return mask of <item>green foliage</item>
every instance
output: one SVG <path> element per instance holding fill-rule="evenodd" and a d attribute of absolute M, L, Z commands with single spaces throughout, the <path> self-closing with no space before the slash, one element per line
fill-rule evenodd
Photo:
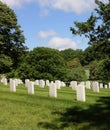
<path fill-rule="evenodd" d="M 67 62 L 67 64 L 68 68 L 72 69 L 73 68 L 80 67 L 81 65 L 81 64 L 78 58 L 74 58 L 74 59 Z"/>
<path fill-rule="evenodd" d="M 84 68 L 85 67 L 80 67 L 82 66 L 78 67 L 77 67 L 70 70 L 67 76 L 68 76 L 68 80 L 70 81 L 74 81 L 72 80 L 77 81 L 83 81 L 87 80 L 87 77 L 86 72 Z"/>
<path fill-rule="evenodd" d="M 93 61 L 89 64 L 90 76 L 90 80 L 98 80 L 97 74 L 96 73 L 98 66 L 98 62 L 99 61 L 95 60 Z"/>
<path fill-rule="evenodd" d="M 98 0 L 95 0 L 96 4 L 97 4 L 97 8 L 95 9 L 95 13 L 92 13 L 90 17 L 86 22 L 74 22 L 75 27 L 72 27 L 71 30 L 74 35 L 84 35 L 89 38 L 89 44 L 94 45 L 96 51 L 100 52 L 100 53 L 105 55 L 105 54 L 109 56 L 110 58 L 110 52 L 109 54 L 110 46 L 110 17 L 110 1 L 107 2 L 109 3 L 104 3 Z"/>
<path fill-rule="evenodd" d="M 0 54 L 0 74 L 6 73 L 10 71 L 12 65 L 12 61 L 10 57 L 3 54 Z"/>
<path fill-rule="evenodd" d="M 11 57 L 13 63 L 13 67 L 16 68 L 18 64 L 20 56 L 25 52 L 26 48 L 24 45 L 24 43 L 25 39 L 23 34 L 22 33 L 22 29 L 21 31 L 19 24 L 18 26 L 18 22 L 15 14 L 13 10 L 9 8 L 6 4 L 3 4 L 0 0 L 0 54 L 3 54 L 8 56 Z"/>
<path fill-rule="evenodd" d="M 83 66 L 88 65 L 89 65 L 90 71 L 90 79 L 95 80 L 99 79 L 100 80 L 109 80 L 108 77 L 110 77 L 110 75 L 108 72 L 107 74 L 108 66 L 107 64 L 106 66 L 105 60 L 108 56 L 110 59 L 110 0 L 106 3 L 104 3 L 99 0 L 95 0 L 95 2 L 97 5 L 97 7 L 88 19 L 84 22 L 74 22 L 74 27 L 71 27 L 70 30 L 71 30 L 73 35 L 78 35 L 82 36 L 83 35 L 89 39 L 88 45 L 89 44 L 91 45 L 84 51 L 83 58 L 82 62 L 81 62 Z M 98 64 L 99 61 L 99 66 Z M 97 75 L 96 73 L 97 71 Z"/>
<path fill-rule="evenodd" d="M 95 60 L 99 60 L 105 58 L 105 55 L 103 55 L 98 51 L 95 49 L 95 45 L 94 45 L 87 47 L 84 52 L 83 57 L 83 65 L 87 65 L 91 63 L 91 62 Z"/>
<path fill-rule="evenodd" d="M 41 79 L 46 79 L 53 80 L 58 79 L 65 80 L 66 74 L 66 63 L 64 59 L 61 55 L 59 51 L 54 49 L 47 48 L 41 47 L 37 47 L 39 48 L 35 48 L 26 55 L 23 61 L 23 62 L 17 70 L 17 74 L 16 76 L 20 77 L 22 79 L 26 78 Z"/>
<path fill-rule="evenodd" d="M 75 50 L 71 49 L 65 49 L 67 50 L 62 50 L 61 53 L 64 58 L 67 62 L 74 59 L 74 58 L 78 58 L 81 59 L 83 55 L 83 51 L 80 49 Z"/>
<path fill-rule="evenodd" d="M 97 68 L 96 74 L 98 75 L 98 79 L 102 80 L 101 81 L 101 82 L 105 82 L 105 83 L 110 81 L 110 59 L 109 58 L 105 58 L 107 59 L 104 59 L 100 61 L 99 62 Z"/>

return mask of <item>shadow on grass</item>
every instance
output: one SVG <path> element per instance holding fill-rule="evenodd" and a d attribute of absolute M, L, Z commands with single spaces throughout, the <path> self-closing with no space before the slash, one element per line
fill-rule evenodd
<path fill-rule="evenodd" d="M 86 109 L 81 108 L 76 106 L 71 108 L 66 109 L 65 112 L 61 112 L 57 111 L 57 110 L 52 113 L 54 116 L 54 114 L 58 114 L 59 118 L 52 121 L 52 123 L 42 122 L 41 121 L 38 125 L 46 129 L 57 130 L 63 130 L 65 128 L 69 128 L 71 130 L 110 130 L 110 97 L 101 97 L 98 101 L 97 99 L 97 103 L 93 105 L 91 105 Z"/>

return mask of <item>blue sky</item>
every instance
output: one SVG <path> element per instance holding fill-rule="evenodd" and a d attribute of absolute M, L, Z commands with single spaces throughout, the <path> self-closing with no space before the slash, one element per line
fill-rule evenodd
<path fill-rule="evenodd" d="M 90 15 L 93 10 L 96 6 L 94 2 L 94 0 L 0 0 L 5 3 L 11 8 L 15 11 L 16 14 L 18 19 L 18 23 L 20 24 L 21 28 L 24 32 L 23 33 L 26 39 L 25 43 L 27 47 L 31 50 L 36 47 L 43 46 L 45 47 L 49 47 L 61 50 L 69 48 L 76 49 L 83 49 L 87 48 L 88 44 L 87 43 L 88 40 L 84 37 L 74 36 L 71 34 L 70 27 L 74 26 L 73 22 L 76 21 L 86 21 L 86 20 Z M 106 0 L 100 0 L 103 1 L 108 1 Z"/>

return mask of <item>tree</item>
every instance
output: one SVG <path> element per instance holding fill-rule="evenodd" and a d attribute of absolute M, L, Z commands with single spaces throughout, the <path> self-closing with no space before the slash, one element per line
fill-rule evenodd
<path fill-rule="evenodd" d="M 70 70 L 69 71 L 67 77 L 68 81 L 74 81 L 72 80 L 79 81 L 83 81 L 87 80 L 88 76 L 87 78 L 86 72 L 84 68 L 85 67 L 80 66 L 75 68 L 74 68 Z"/>
<path fill-rule="evenodd" d="M 84 52 L 80 49 L 75 50 L 68 48 L 70 49 L 62 50 L 61 53 L 62 55 L 67 62 L 73 60 L 75 58 L 79 58 L 80 59 L 82 57 L 83 53 Z"/>
<path fill-rule="evenodd" d="M 67 62 L 67 64 L 68 68 L 73 69 L 74 68 L 81 67 L 81 64 L 78 58 L 74 58 L 74 59 Z"/>
<path fill-rule="evenodd" d="M 67 71 L 66 70 L 66 63 L 64 59 L 59 51 L 54 49 L 42 47 L 38 47 L 36 48 L 35 48 L 26 55 L 23 61 L 23 62 L 17 70 L 17 75 L 15 75 L 22 78 L 26 78 L 41 79 L 46 79 L 53 80 L 58 79 L 65 80 L 66 78 Z"/>
<path fill-rule="evenodd" d="M 0 0 L 0 54 L 3 54 L 8 56 L 11 57 L 13 63 L 13 67 L 16 68 L 19 62 L 19 57 L 25 52 L 26 48 L 24 45 L 25 39 L 23 33 L 22 35 L 22 30 L 20 29 L 20 25 L 18 25 L 17 17 L 16 16 L 13 10 L 9 8 L 6 4 L 3 4 Z"/>
<path fill-rule="evenodd" d="M 106 82 L 104 83 L 110 82 L 110 59 L 108 58 L 104 58 L 106 59 L 100 60 L 100 62 L 98 64 L 97 68 L 96 73 L 98 76 L 98 77 L 101 81 L 102 82 Z"/>
<path fill-rule="evenodd" d="M 11 58 L 3 54 L 1 54 L 0 57 L 0 74 L 3 74 L 9 72 L 11 70 L 12 62 Z"/>
<path fill-rule="evenodd" d="M 110 0 L 107 2 L 109 3 L 104 3 L 98 0 L 95 0 L 95 2 L 97 5 L 98 6 L 91 15 L 86 22 L 74 22 L 75 27 L 71 27 L 72 34 L 77 35 L 77 34 L 81 36 L 81 35 L 85 35 L 85 37 L 89 38 L 89 44 L 92 45 L 94 50 L 100 52 L 100 55 L 106 56 L 107 54 L 110 58 Z"/>
<path fill-rule="evenodd" d="M 91 62 L 90 63 L 89 65 L 90 77 L 89 76 L 90 80 L 98 80 L 98 75 L 96 73 L 98 66 L 98 62 L 99 61 L 95 60 Z"/>
<path fill-rule="evenodd" d="M 102 55 L 97 51 L 95 51 L 93 46 L 90 46 L 86 48 L 83 55 L 83 65 L 87 65 L 91 62 L 95 60 L 99 60 L 104 58 L 106 57 Z"/>

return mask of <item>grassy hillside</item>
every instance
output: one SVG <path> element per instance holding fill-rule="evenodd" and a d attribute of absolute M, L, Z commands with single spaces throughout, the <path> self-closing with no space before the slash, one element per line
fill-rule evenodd
<path fill-rule="evenodd" d="M 1 84 L 0 85 L 0 130 L 80 130 L 109 130 L 110 128 L 110 89 L 102 89 L 101 88 L 100 93 L 95 93 L 91 91 L 93 90 L 86 90 L 86 102 L 80 102 L 76 101 L 76 93 L 68 87 L 61 88 L 58 92 L 58 98 L 50 98 L 48 95 L 48 86 L 43 89 L 36 86 L 35 89 L 35 93 L 36 94 L 32 95 L 27 94 L 27 90 L 25 86 L 20 84 L 17 88 L 17 92 L 15 93 L 10 92 L 9 87 L 10 86 L 5 86 Z"/>

